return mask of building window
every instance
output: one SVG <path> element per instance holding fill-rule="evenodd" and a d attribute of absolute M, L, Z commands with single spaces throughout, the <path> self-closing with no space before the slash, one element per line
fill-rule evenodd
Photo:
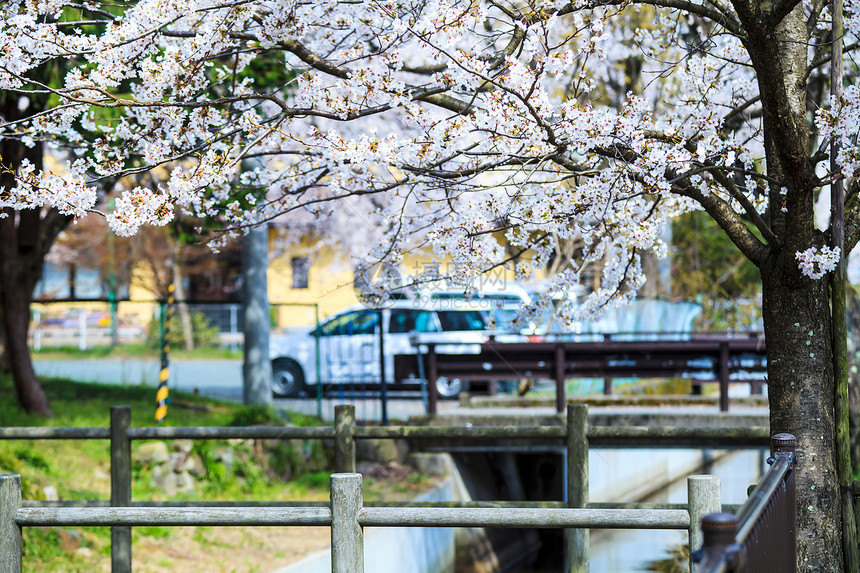
<path fill-rule="evenodd" d="M 291 259 L 292 273 L 292 288 L 308 288 L 310 264 L 310 260 L 309 257 L 294 257 Z"/>

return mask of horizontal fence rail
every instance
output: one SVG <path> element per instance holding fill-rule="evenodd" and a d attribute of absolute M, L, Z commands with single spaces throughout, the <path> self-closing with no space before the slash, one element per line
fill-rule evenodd
<path fill-rule="evenodd" d="M 590 426 L 585 433 L 591 447 L 651 447 L 655 448 L 676 447 L 719 447 L 727 448 L 767 446 L 770 439 L 767 427 L 761 426 L 730 428 L 678 427 L 661 428 L 628 426 L 622 427 Z M 351 439 L 404 439 L 416 442 L 437 439 L 467 439 L 471 441 L 534 439 L 564 441 L 568 434 L 566 426 L 540 426 L 518 427 L 477 426 L 443 427 L 420 426 L 353 426 Z M 245 427 L 150 427 L 128 428 L 127 437 L 134 440 L 171 439 L 333 439 L 339 437 L 335 427 L 290 427 L 249 426 Z M 110 429 L 106 427 L 63 428 L 59 427 L 0 427 L 0 440 L 57 440 L 110 439 Z"/>
<path fill-rule="evenodd" d="M 435 505 L 415 506 L 403 507 L 364 507 L 359 511 L 358 520 L 362 526 L 391 527 L 489 527 L 512 528 L 587 528 L 612 529 L 688 529 L 690 525 L 689 511 L 683 510 L 536 508 L 510 507 L 505 509 L 464 507 L 456 508 L 439 507 Z M 277 526 L 282 525 L 331 526 L 331 511 L 327 502 L 325 507 L 202 507 L 58 508 L 19 508 L 14 516 L 18 526 L 180 526 L 199 525 L 222 526 Z"/>
<path fill-rule="evenodd" d="M 16 522 L 21 526 L 184 526 L 198 525 L 229 526 L 239 525 L 252 526 L 302 525 L 307 526 L 327 526 L 331 524 L 331 510 L 326 507 L 316 507 L 304 508 L 288 507 L 268 508 L 263 507 L 247 508 L 198 507 L 190 508 L 177 507 L 167 508 L 145 507 L 100 508 L 21 508 L 16 513 Z"/>
<path fill-rule="evenodd" d="M 374 502 L 355 510 L 361 525 L 405 525 L 419 511 L 442 526 L 466 519 L 462 526 L 479 527 L 478 522 L 493 517 L 487 524 L 497 527 L 520 527 L 524 525 L 503 525 L 509 519 L 535 521 L 520 512 L 537 512 L 552 527 L 567 528 L 569 570 L 587 571 L 587 530 L 591 527 L 609 528 L 620 527 L 689 529 L 691 536 L 699 535 L 699 520 L 704 513 L 721 509 L 719 502 L 697 502 L 698 494 L 691 493 L 689 506 L 662 504 L 592 504 L 587 501 L 587 459 L 589 447 L 754 447 L 768 444 L 767 428 L 697 428 L 587 427 L 587 405 L 569 404 L 566 421 L 560 417 L 558 426 L 497 427 L 485 426 L 357 426 L 354 405 L 337 405 L 333 426 L 307 427 L 131 427 L 130 407 L 111 407 L 111 427 L 66 428 L 50 427 L 0 428 L 0 439 L 109 439 L 111 455 L 111 501 L 76 501 L 46 502 L 23 501 L 17 505 L 23 525 L 33 526 L 39 518 L 57 524 L 70 524 L 93 511 L 101 511 L 102 525 L 116 517 L 112 532 L 112 570 L 116 573 L 131 573 L 131 526 L 157 523 L 134 521 L 152 515 L 151 511 L 174 512 L 192 521 L 195 515 L 214 519 L 216 514 L 238 519 L 248 511 L 261 512 L 258 524 L 287 525 L 288 520 L 306 518 L 318 525 L 332 516 L 326 502 L 138 502 L 131 500 L 131 440 L 166 439 L 318 439 L 334 441 L 335 473 L 355 473 L 356 440 L 368 439 L 407 439 L 415 450 L 431 451 L 478 444 L 487 449 L 489 442 L 548 443 L 566 453 L 568 472 L 566 502 L 456 502 L 431 504 Z M 158 524 L 167 525 L 162 518 L 152 517 Z M 660 514 L 648 517 L 648 510 Z"/>
<path fill-rule="evenodd" d="M 390 501 L 378 500 L 365 502 L 364 507 L 397 507 L 420 508 L 426 507 L 457 508 L 567 508 L 567 503 L 560 501 L 437 501 L 431 502 L 405 501 Z M 204 501 L 183 500 L 179 501 L 134 501 L 127 507 L 231 507 L 235 508 L 256 507 L 329 507 L 329 502 L 325 501 Z M 651 510 L 687 510 L 689 504 L 683 503 L 620 502 L 589 502 L 584 506 L 589 509 L 612 510 L 626 509 Z M 28 508 L 67 507 L 110 507 L 110 502 L 106 500 L 59 500 L 55 501 L 35 500 L 22 500 L 22 507 Z M 741 504 L 722 504 L 722 509 L 730 512 L 740 510 Z"/>
<path fill-rule="evenodd" d="M 771 466 L 767 473 L 750 495 L 746 503 L 734 514 L 723 512 L 712 513 L 703 517 L 701 529 L 704 536 L 704 542 L 697 556 L 702 562 L 697 573 L 707 573 L 775 571 L 790 573 L 796 572 L 796 515 L 795 496 L 796 438 L 790 434 L 780 433 L 773 437 L 773 456 L 768 460 Z"/>
<path fill-rule="evenodd" d="M 683 510 L 593 509 L 559 508 L 445 508 L 435 507 L 425 508 L 419 513 L 412 508 L 366 507 L 359 512 L 358 521 L 362 526 L 468 527 L 541 528 L 654 529 L 688 529 L 690 525 L 689 511 Z"/>
<path fill-rule="evenodd" d="M 218 526 L 331 526 L 332 573 L 355 573 L 363 571 L 363 527 L 494 527 L 513 528 L 688 529 L 692 522 L 690 511 L 677 509 L 512 508 L 364 507 L 362 496 L 362 476 L 352 472 L 331 475 L 331 500 L 326 507 L 248 507 L 226 508 L 217 507 L 171 508 L 142 507 L 102 508 L 21 508 L 20 476 L 10 474 L 0 475 L 0 571 L 21 571 L 21 527 L 56 526 L 186 526 L 195 525 Z M 718 498 L 719 492 L 718 480 L 712 476 L 693 476 L 697 478 L 707 477 Z M 348 555 L 342 555 L 346 547 Z"/>
<path fill-rule="evenodd" d="M 334 439 L 336 434 L 334 427 L 283 427 L 261 426 L 247 426 L 245 427 L 151 427 L 129 428 L 127 434 L 129 438 L 141 440 L 148 439 Z"/>
<path fill-rule="evenodd" d="M 110 429 L 107 427 L 81 427 L 77 428 L 67 427 L 2 427 L 0 430 L 0 439 L 28 439 L 32 440 L 47 439 L 63 440 L 104 439 L 110 439 Z"/>

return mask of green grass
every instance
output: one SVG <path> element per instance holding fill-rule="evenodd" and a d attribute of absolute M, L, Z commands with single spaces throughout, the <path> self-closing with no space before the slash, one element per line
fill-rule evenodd
<path fill-rule="evenodd" d="M 19 473 L 22 477 L 22 494 L 25 499 L 45 499 L 45 487 L 54 486 L 61 500 L 106 500 L 110 494 L 109 444 L 107 440 L 0 440 L 0 473 Z M 154 426 L 155 392 L 152 388 L 130 386 L 114 386 L 80 383 L 54 379 L 45 380 L 42 384 L 56 415 L 49 419 L 25 413 L 18 406 L 11 380 L 8 376 L 0 375 L 0 418 L 4 426 L 53 426 L 72 427 L 109 426 L 110 405 L 127 405 L 131 407 L 133 426 Z M 297 491 L 307 491 L 306 484 L 298 487 L 270 481 L 249 461 L 225 472 L 219 481 L 201 483 L 195 495 L 176 496 L 176 499 L 225 500 L 247 499 L 250 492 L 257 499 L 288 499 Z M 25 571 L 87 571 L 93 564 L 87 560 L 76 561 L 80 553 L 63 549 L 59 536 L 62 528 L 25 528 Z M 248 408 L 240 405 L 172 391 L 172 402 L 188 402 L 212 408 L 209 412 L 170 405 L 164 426 L 224 426 L 249 418 Z M 150 473 L 134 463 L 133 500 L 166 499 L 164 493 L 150 486 Z M 80 528 L 82 547 L 96 554 L 108 553 L 110 536 L 108 528 Z M 171 534 L 168 527 L 135 528 L 135 540 L 156 540 Z M 197 446 L 213 448 L 226 443 L 221 441 L 198 441 Z M 309 493 L 323 499 L 327 497 L 327 488 Z M 305 425 L 319 422 L 303 416 L 302 421 Z M 135 451 L 143 442 L 136 440 L 133 444 L 133 462 Z"/>
<path fill-rule="evenodd" d="M 47 419 L 23 412 L 18 405 L 10 376 L 0 374 L 0 418 L 5 426 L 108 426 L 110 417 L 110 406 L 127 405 L 132 408 L 132 425 L 143 426 L 155 425 L 155 388 L 142 386 L 121 386 L 74 382 L 60 379 L 44 379 L 42 385 L 55 413 L 55 418 Z M 241 405 L 174 391 L 170 393 L 172 400 L 213 407 L 211 412 L 176 407 L 170 408 L 166 424 L 174 426 L 201 425 L 226 425 L 239 410 L 243 409 Z"/>
<path fill-rule="evenodd" d="M 158 359 L 160 355 L 160 350 L 142 343 L 136 343 L 117 346 L 96 346 L 83 350 L 73 346 L 44 347 L 39 351 L 32 351 L 33 360 L 83 360 L 99 358 L 126 359 Z M 228 348 L 199 348 L 189 351 L 179 348 L 171 348 L 170 353 L 171 359 L 192 360 L 208 360 L 241 359 L 242 354 L 241 350 L 232 351 Z"/>

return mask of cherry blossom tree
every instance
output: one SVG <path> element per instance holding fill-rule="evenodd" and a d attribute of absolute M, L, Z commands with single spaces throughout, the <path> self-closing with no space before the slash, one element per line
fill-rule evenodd
<path fill-rule="evenodd" d="M 854 176 L 860 164 L 860 87 L 848 86 L 841 97 L 827 98 L 831 19 L 829 3 L 819 0 L 385 0 L 301 2 L 297 0 L 6 0 L 0 32 L 0 87 L 22 100 L 42 98 L 45 107 L 2 117 L 2 136 L 26 146 L 48 145 L 64 159 L 65 169 L 49 171 L 31 157 L 3 158 L 9 178 L 0 197 L 6 219 L 49 207 L 70 218 L 98 210 L 96 187 L 104 182 L 159 169 L 170 173 L 158 189 L 134 187 L 121 194 L 107 220 L 118 235 L 132 234 L 143 224 L 164 225 L 177 211 L 218 220 L 232 233 L 296 211 L 346 233 L 377 225 L 369 257 L 395 262 L 418 241 L 428 241 L 438 257 L 454 260 L 458 279 L 468 282 L 495 265 L 512 265 L 522 278 L 547 265 L 559 241 L 580 241 L 581 258 L 552 277 L 531 313 L 553 292 L 571 288 L 593 264 L 601 268 L 601 282 L 582 305 L 561 304 L 559 319 L 574 321 L 631 299 L 644 282 L 642 254 L 666 255 L 661 231 L 669 219 L 697 209 L 706 212 L 761 273 L 767 342 L 772 432 L 793 432 L 799 439 L 798 497 L 799 563 L 803 571 L 842 570 L 840 496 L 835 453 L 833 338 L 827 275 L 860 237 L 860 201 Z M 844 248 L 814 224 L 813 201 L 834 180 L 846 183 Z M 854 51 L 860 23 L 856 0 L 846 0 L 846 51 Z M 52 81 L 40 80 L 39 67 L 61 60 L 65 73 Z M 831 168 L 828 144 L 840 144 Z"/>

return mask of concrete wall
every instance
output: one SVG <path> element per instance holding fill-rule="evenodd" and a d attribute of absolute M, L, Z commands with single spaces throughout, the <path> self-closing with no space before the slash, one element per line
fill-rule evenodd
<path fill-rule="evenodd" d="M 701 469 L 716 458 L 725 454 L 723 450 L 683 449 L 589 449 L 589 502 L 625 502 L 638 501 L 664 488 L 671 483 L 694 473 L 701 473 Z"/>
<path fill-rule="evenodd" d="M 454 568 L 455 544 L 455 530 L 451 528 L 420 528 L 414 527 L 392 528 L 365 528 L 365 572 L 370 573 L 395 572 L 400 573 L 451 573 Z M 301 561 L 276 571 L 275 573 L 331 573 L 331 558 L 329 549 L 306 557 Z M 418 502 L 437 501 L 449 501 L 455 499 L 455 484 L 453 478 L 446 478 L 444 482 L 429 492 L 415 498 Z"/>

